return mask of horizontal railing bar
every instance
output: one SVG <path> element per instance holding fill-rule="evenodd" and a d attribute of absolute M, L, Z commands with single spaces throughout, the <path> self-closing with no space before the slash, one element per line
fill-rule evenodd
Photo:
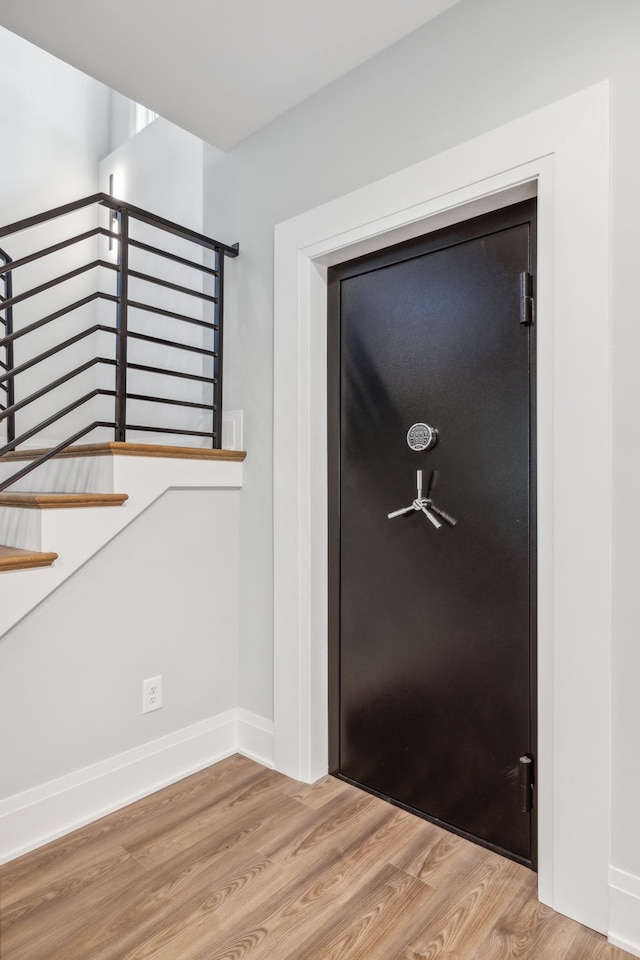
<path fill-rule="evenodd" d="M 15 222 L 0 228 L 0 237 L 6 236 L 23 231 L 32 227 L 69 214 L 86 207 L 98 203 L 102 203 L 102 198 L 106 195 L 98 193 L 60 206 L 30 217 Z"/>
<path fill-rule="evenodd" d="M 238 244 L 232 245 L 225 244 L 153 214 L 141 208 L 135 207 L 104 193 L 97 193 L 81 199 L 49 210 L 34 216 L 20 220 L 0 228 L 0 237 L 4 237 L 69 214 L 91 205 L 98 204 L 114 210 L 121 208 L 128 210 L 131 216 L 178 236 L 214 250 L 220 250 L 230 257 L 237 257 L 239 250 Z"/>
<path fill-rule="evenodd" d="M 185 344 L 180 344 L 176 342 L 139 333 L 128 330 L 128 337 L 169 347 L 185 351 L 192 352 L 205 356 L 213 357 L 217 357 L 217 352 L 194 346 Z"/>
<path fill-rule="evenodd" d="M 200 403 L 145 395 L 127 393 L 127 399 L 141 401 L 159 403 L 212 411 L 217 408 L 213 405 Z"/>
<path fill-rule="evenodd" d="M 127 363 L 128 369 L 157 374 L 166 376 L 170 376 L 197 381 L 214 385 L 218 379 L 184 372 L 174 371 L 164 368 L 160 368 L 152 366 L 133 363 Z"/>
<path fill-rule="evenodd" d="M 29 255 L 14 261 L 10 264 L 0 269 L 0 277 L 29 263 L 77 243 L 98 235 L 104 232 L 102 228 L 98 227 L 91 230 L 60 242 Z"/>
<path fill-rule="evenodd" d="M 127 303 L 129 308 L 138 309 L 190 323 L 213 331 L 217 330 L 217 325 L 215 324 L 175 312 L 136 301 L 128 300 Z"/>
<path fill-rule="evenodd" d="M 116 210 L 121 207 L 127 210 L 131 218 L 149 224 L 181 238 L 213 250 L 220 250 L 226 255 L 233 258 L 239 255 L 239 244 L 228 245 L 214 240 L 204 235 L 171 221 L 107 195 L 103 194 L 102 204 Z"/>
<path fill-rule="evenodd" d="M 19 294 L 4 302 L 3 309 L 23 301 L 48 290 L 66 281 L 74 278 L 98 267 L 103 267 L 117 272 L 118 267 L 114 264 L 98 259 L 68 272 L 29 290 L 21 294 Z"/>
<path fill-rule="evenodd" d="M 129 270 L 129 276 L 133 278 L 157 285 L 212 303 L 217 303 L 217 298 L 211 295 L 200 292 L 187 287 L 182 286 L 169 281 L 154 277 L 148 274 L 133 270 Z"/>
<path fill-rule="evenodd" d="M 94 421 L 94 422 L 39 456 L 33 461 L 6 480 L 0 486 L 0 492 L 4 490 L 23 477 L 63 450 L 72 445 L 98 427 L 114 428 L 116 423 L 104 421 Z M 15 440 L 10 446 L 15 449 Z"/>
<path fill-rule="evenodd" d="M 13 440 L 0 449 L 0 457 L 12 450 L 17 446 L 53 424 L 76 409 L 89 400 L 99 395 L 111 396 L 115 396 L 115 391 L 111 390 L 110 391 L 99 388 L 95 388 L 84 396 L 70 404 L 58 412 Z"/>
<path fill-rule="evenodd" d="M 97 299 L 104 299 L 113 302 L 117 302 L 118 297 L 108 294 L 99 291 L 86 297 L 74 302 L 74 303 L 55 312 L 16 331 L 10 335 L 0 339 L 0 347 L 10 342 L 18 339 L 56 319 L 69 313 L 76 309 L 89 303 Z"/>
<path fill-rule="evenodd" d="M 127 431 L 135 431 L 133 430 L 148 432 L 171 434 L 190 436 L 215 437 L 215 434 L 210 431 L 201 431 L 187 430 L 175 428 L 136 425 L 127 423 Z"/>
<path fill-rule="evenodd" d="M 22 409 L 58 387 L 66 383 L 81 373 L 100 363 L 116 366 L 116 359 L 95 357 L 81 365 L 49 384 L 48 384 L 26 398 L 5 409 L 5 414 L 0 416 L 0 421 L 5 417 Z"/>
<path fill-rule="evenodd" d="M 96 324 L 84 331 L 58 344 L 0 377 L 0 382 L 11 379 L 40 362 L 58 353 L 77 342 L 94 333 L 99 331 L 117 334 L 117 329 L 100 324 Z"/>
<path fill-rule="evenodd" d="M 129 245 L 153 254 L 169 259 L 174 262 L 187 266 L 200 271 L 208 275 L 218 277 L 218 271 L 214 269 L 186 258 L 181 257 L 177 255 L 148 244 L 133 239 L 129 239 Z"/>

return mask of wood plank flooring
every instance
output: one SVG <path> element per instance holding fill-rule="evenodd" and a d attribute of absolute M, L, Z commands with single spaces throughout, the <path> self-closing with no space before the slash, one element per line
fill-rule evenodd
<path fill-rule="evenodd" d="M 0 868 L 0 960 L 391 960 L 628 960 L 629 954 L 608 945 L 604 938 L 540 905 L 535 898 L 536 878 L 532 872 L 328 776 L 312 786 L 303 785 L 236 755 Z"/>

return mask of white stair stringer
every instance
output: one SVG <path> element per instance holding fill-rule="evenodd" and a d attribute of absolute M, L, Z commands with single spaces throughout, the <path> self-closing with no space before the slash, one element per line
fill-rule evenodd
<path fill-rule="evenodd" d="M 56 552 L 59 557 L 53 566 L 26 571 L 10 571 L 0 574 L 0 638 L 169 489 L 190 489 L 240 488 L 242 484 L 243 463 L 238 460 L 210 460 L 125 456 L 116 455 L 101 458 L 100 470 L 103 492 L 128 493 L 128 500 L 120 507 L 61 508 L 46 510 L 0 507 L 0 544 Z M 77 457 L 72 460 L 81 474 L 89 472 L 81 461 L 88 458 Z"/>

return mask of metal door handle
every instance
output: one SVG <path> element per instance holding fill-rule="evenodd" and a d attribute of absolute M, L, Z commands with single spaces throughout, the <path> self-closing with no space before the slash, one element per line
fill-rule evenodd
<path fill-rule="evenodd" d="M 391 519 L 407 513 L 412 511 L 415 509 L 413 503 L 411 506 L 394 511 L 388 514 L 388 518 Z"/>
<path fill-rule="evenodd" d="M 413 511 L 422 511 L 436 529 L 440 528 L 441 524 L 435 515 L 435 511 L 432 512 L 430 502 L 423 498 L 416 498 L 410 506 L 392 512 L 388 514 L 388 518 L 391 519 Z"/>
<path fill-rule="evenodd" d="M 454 527 L 457 523 L 457 521 L 443 510 L 437 507 L 429 500 L 429 509 L 438 516 L 450 525 Z"/>
<path fill-rule="evenodd" d="M 435 507 L 429 497 L 432 488 L 435 484 L 437 477 L 437 472 L 433 470 L 430 478 L 426 497 L 423 496 L 422 489 L 422 470 L 418 470 L 416 478 L 417 496 L 410 506 L 388 513 L 388 519 L 392 519 L 405 514 L 415 511 L 422 512 L 436 529 L 440 529 L 442 525 L 438 517 L 454 527 L 457 521 L 452 517 L 439 508 Z"/>
<path fill-rule="evenodd" d="M 422 501 L 415 501 L 420 503 L 420 507 L 419 507 L 436 529 L 440 529 L 442 525 L 436 517 L 427 506 L 427 502 L 424 498 Z"/>

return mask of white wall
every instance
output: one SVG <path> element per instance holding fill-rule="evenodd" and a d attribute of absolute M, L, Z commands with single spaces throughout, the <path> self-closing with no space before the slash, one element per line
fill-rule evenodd
<path fill-rule="evenodd" d="M 205 229 L 214 223 L 221 234 L 239 237 L 243 254 L 238 263 L 237 341 L 227 334 L 227 383 L 243 395 L 231 398 L 231 406 L 244 406 L 247 444 L 259 443 L 261 456 L 247 466 L 243 519 L 243 578 L 255 591 L 259 572 L 261 584 L 242 629 L 250 666 L 240 682 L 250 706 L 270 710 L 270 581 L 264 574 L 271 564 L 270 501 L 271 468 L 270 457 L 272 362 L 272 276 L 273 224 L 414 163 L 611 75 L 614 79 L 614 183 L 633 177 L 635 75 L 637 58 L 638 4 L 633 0 L 541 1 L 532 17 L 530 5 L 521 0 L 466 0 L 283 116 L 221 157 L 217 151 L 205 158 Z M 623 236 L 630 226 L 616 218 Z"/>
<path fill-rule="evenodd" d="M 203 188 L 202 175 L 203 141 L 162 118 L 158 118 L 134 136 L 121 143 L 101 159 L 98 172 L 99 188 L 107 192 L 109 174 L 114 174 L 114 192 L 117 197 L 135 205 L 151 210 L 159 215 L 201 232 L 203 224 Z M 123 100 L 127 105 L 131 102 L 116 94 L 114 113 L 120 115 Z"/>
<path fill-rule="evenodd" d="M 0 153 L 0 223 L 8 223 L 96 191 L 97 183 L 97 162 L 108 150 L 109 89 L 96 81 L 6 30 L 0 27 L 0 82 L 4 93 L 2 149 Z"/>
<path fill-rule="evenodd" d="M 174 490 L 168 492 L 0 641 L 0 799 L 11 796 L 218 714 L 237 705 L 238 514 L 239 490 Z M 159 712 L 141 714 L 142 679 L 162 673 L 164 680 L 164 706 Z"/>
<path fill-rule="evenodd" d="M 640 674 L 635 550 L 640 524 L 640 510 L 635 496 L 637 381 L 635 369 L 640 337 L 635 316 L 634 265 L 638 252 L 635 227 L 640 200 L 637 172 L 640 166 L 640 5 L 633 0 L 562 0 L 542 0 L 533 8 L 522 0 L 467 0 L 244 141 L 223 157 L 212 156 L 205 167 L 206 224 L 214 221 L 218 230 L 241 240 L 242 257 L 238 260 L 235 314 L 239 332 L 227 340 L 227 382 L 233 382 L 233 405 L 245 407 L 246 445 L 256 454 L 246 466 L 241 527 L 241 583 L 247 592 L 241 605 L 240 651 L 241 655 L 240 694 L 242 706 L 267 716 L 272 708 L 272 555 L 271 506 L 273 227 L 281 221 L 433 155 L 603 79 L 611 78 L 612 113 L 613 375 L 613 679 L 612 864 L 633 877 L 640 878 L 640 838 L 636 809 L 640 786 L 640 765 L 634 762 L 640 718 L 637 678 Z"/>
<path fill-rule="evenodd" d="M 131 136 L 131 117 L 133 101 L 114 90 L 110 90 L 110 113 L 109 136 L 109 145 L 108 152 L 111 153 L 115 151 L 127 141 Z"/>
<path fill-rule="evenodd" d="M 108 193 L 109 176 L 113 174 L 113 193 L 117 197 L 198 232 L 203 233 L 203 141 L 159 117 L 103 159 L 99 166 L 99 188 Z M 196 430 L 211 429 L 211 415 L 195 409 L 130 401 L 128 407 L 128 422 Z M 202 328 L 140 310 L 129 310 L 129 330 L 212 349 L 211 335 Z M 131 278 L 129 298 L 209 322 L 213 322 L 213 306 L 193 297 Z M 169 353 L 165 347 L 132 340 L 128 343 L 130 361 L 211 377 L 211 361 L 195 353 L 175 350 Z M 129 375 L 129 391 L 137 394 L 166 396 L 193 402 L 212 403 L 211 388 L 195 382 L 132 371 Z M 192 289 L 212 293 L 211 282 L 198 271 L 137 250 L 130 250 L 130 267 Z M 132 220 L 130 226 L 131 237 L 208 266 L 213 266 L 213 254 L 203 255 L 202 249 L 197 245 Z M 160 442 L 210 446 L 210 439 L 165 434 Z M 131 102 L 116 94 L 112 99 L 112 118 L 121 116 Z M 105 335 L 100 339 L 102 355 L 113 355 L 113 339 Z M 154 435 L 131 432 L 127 438 L 133 441 L 152 442 Z M 101 309 L 106 322 L 113 322 L 113 307 L 105 304 Z M 101 375 L 103 384 L 113 383 L 113 371 L 106 367 Z M 105 259 L 115 260 L 115 252 L 109 253 L 105 242 L 102 250 Z M 112 402 L 105 399 L 101 406 L 106 415 Z M 109 289 L 115 290 L 114 280 L 104 277 Z"/>
<path fill-rule="evenodd" d="M 0 27 L 0 87 L 4 92 L 2 147 L 0 154 L 0 226 L 96 192 L 97 186 L 97 163 L 108 147 L 109 92 L 106 87 Z M 46 299 L 43 295 L 15 308 L 15 329 L 87 294 L 92 286 L 88 274 L 57 289 Z M 88 357 L 92 346 L 87 341 L 72 348 L 65 357 L 49 360 L 38 370 L 22 375 L 17 386 L 17 398 L 25 396 L 42 384 L 71 369 Z M 17 431 L 45 418 L 54 410 L 93 386 L 87 374 L 17 416 Z M 38 336 L 39 351 L 91 324 L 93 308 L 87 307 L 55 322 Z M 14 258 L 52 243 L 53 231 L 45 229 L 36 240 L 32 230 L 0 241 L 2 247 Z M 15 271 L 14 294 L 27 290 L 53 275 L 53 268 L 36 264 Z M 53 256 L 56 270 L 70 269 L 95 257 L 95 244 L 87 241 L 79 248 Z M 68 237 L 92 225 L 94 217 L 80 214 L 66 220 L 63 229 Z M 16 365 L 25 359 L 35 342 L 30 335 L 15 344 Z M 64 437 L 65 425 L 61 424 L 53 433 Z M 32 446 L 42 445 L 41 438 L 35 437 Z"/>

